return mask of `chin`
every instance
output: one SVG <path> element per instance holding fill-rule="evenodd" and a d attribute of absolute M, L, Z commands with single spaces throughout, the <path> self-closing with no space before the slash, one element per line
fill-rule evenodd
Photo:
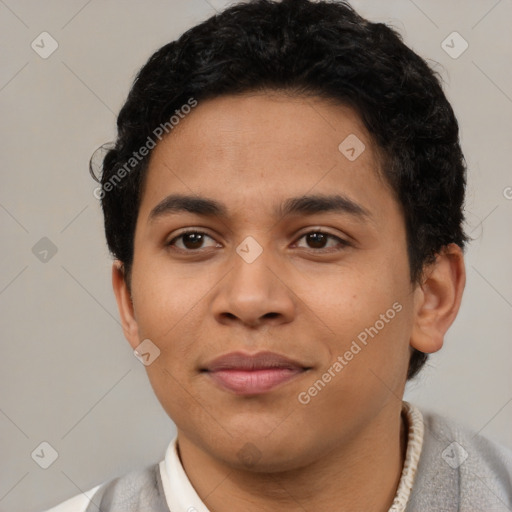
<path fill-rule="evenodd" d="M 241 448 L 234 452 L 232 451 L 232 447 L 228 447 L 229 451 L 215 454 L 218 459 L 223 460 L 225 464 L 237 470 L 255 473 L 278 473 L 295 470 L 307 464 L 303 453 L 296 453 L 296 449 L 283 453 L 282 447 L 280 448 L 266 445 L 262 447 L 261 442 L 257 445 L 249 441 L 241 444 Z"/>
<path fill-rule="evenodd" d="M 308 449 L 307 441 L 299 432 L 280 431 L 275 430 L 269 437 L 269 429 L 264 432 L 258 430 L 247 431 L 247 423 L 246 430 L 230 437 L 228 436 L 218 443 L 211 439 L 206 441 L 209 445 L 208 450 L 213 456 L 233 468 L 259 473 L 273 473 L 294 470 L 311 462 L 314 457 Z"/>

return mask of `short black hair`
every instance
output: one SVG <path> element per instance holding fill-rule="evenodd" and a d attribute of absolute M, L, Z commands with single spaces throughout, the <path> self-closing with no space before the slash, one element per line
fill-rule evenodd
<path fill-rule="evenodd" d="M 169 127 L 171 117 L 190 102 L 243 93 L 276 90 L 294 94 L 319 97 L 352 107 L 358 112 L 382 157 L 382 171 L 404 214 L 411 282 L 418 282 L 426 265 L 433 262 L 444 246 L 454 242 L 463 249 L 468 238 L 463 231 L 463 207 L 466 179 L 466 166 L 460 146 L 458 124 L 453 111 L 442 89 L 438 74 L 419 56 L 406 46 L 395 30 L 382 23 L 373 23 L 363 18 L 345 1 L 271 0 L 250 0 L 232 6 L 188 30 L 177 40 L 167 44 L 153 54 L 139 72 L 117 119 L 118 138 L 103 157 L 100 194 L 107 242 L 112 255 L 122 262 L 128 283 L 133 259 L 135 228 L 150 152 L 141 158 L 139 150 L 155 139 L 155 129 L 160 126 Z M 413 349 L 407 379 L 414 377 L 425 363 L 428 355 Z"/>

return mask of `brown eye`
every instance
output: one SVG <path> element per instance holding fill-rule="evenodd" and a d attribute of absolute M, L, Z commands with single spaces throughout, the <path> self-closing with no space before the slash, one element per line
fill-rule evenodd
<path fill-rule="evenodd" d="M 335 248 L 336 244 L 330 247 L 326 247 L 330 239 L 336 242 L 338 246 L 345 247 L 350 244 L 344 240 L 340 238 L 325 232 L 316 230 L 318 231 L 312 231 L 301 236 L 299 240 L 301 239 L 305 239 L 307 244 L 307 248 L 314 249 L 324 249 Z"/>
<path fill-rule="evenodd" d="M 167 245 L 172 246 L 184 251 L 188 251 L 192 252 L 203 248 L 202 246 L 205 242 L 206 238 L 214 241 L 212 237 L 211 237 L 205 233 L 197 231 L 189 231 L 180 234 L 180 235 L 172 239 Z M 181 240 L 181 246 L 175 244 L 177 240 Z"/>
<path fill-rule="evenodd" d="M 307 243 L 313 248 L 324 248 L 328 240 L 328 236 L 323 233 L 312 233 L 305 235 L 306 237 Z"/>

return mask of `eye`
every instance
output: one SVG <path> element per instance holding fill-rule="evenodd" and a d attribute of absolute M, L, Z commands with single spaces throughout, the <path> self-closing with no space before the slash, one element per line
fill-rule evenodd
<path fill-rule="evenodd" d="M 206 239 L 211 239 L 214 243 L 211 247 L 221 247 L 212 237 L 205 233 L 195 230 L 190 230 L 181 233 L 166 244 L 175 248 L 180 251 L 187 252 L 195 252 L 204 249 L 203 245 Z M 298 240 L 305 239 L 309 247 L 306 248 L 319 250 L 336 248 L 336 244 L 330 247 L 326 247 L 329 240 L 337 242 L 337 246 L 343 248 L 351 245 L 350 243 L 336 236 L 320 230 L 314 230 L 302 235 Z M 180 241 L 181 247 L 175 242 Z"/>
<path fill-rule="evenodd" d="M 182 234 L 175 237 L 165 245 L 175 247 L 179 250 L 187 252 L 193 252 L 203 248 L 202 245 L 206 239 L 210 239 L 216 243 L 214 239 L 205 233 L 198 231 L 191 230 L 180 233 Z M 182 247 L 176 246 L 175 241 L 182 239 L 181 242 Z"/>
<path fill-rule="evenodd" d="M 319 230 L 315 230 L 304 234 L 298 240 L 306 239 L 306 243 L 311 246 L 305 248 L 320 249 L 329 249 L 326 245 L 330 239 L 338 243 L 338 247 L 346 247 L 350 245 L 348 242 L 338 237 L 323 231 Z M 329 247 L 332 248 L 336 248 L 336 245 Z"/>

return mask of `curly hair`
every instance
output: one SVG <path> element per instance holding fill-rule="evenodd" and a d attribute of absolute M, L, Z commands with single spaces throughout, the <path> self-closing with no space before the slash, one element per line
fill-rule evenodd
<path fill-rule="evenodd" d="M 271 0 L 250 0 L 232 6 L 192 28 L 154 53 L 139 72 L 117 119 L 118 138 L 103 158 L 100 193 L 107 244 L 113 256 L 122 262 L 128 282 L 133 258 L 135 228 L 150 151 L 142 159 L 137 153 L 154 135 L 156 127 L 163 126 L 186 103 L 248 92 L 275 90 L 319 97 L 350 106 L 358 112 L 382 157 L 382 171 L 403 211 L 405 221 L 411 282 L 418 282 L 426 265 L 431 264 L 444 246 L 454 242 L 463 249 L 468 239 L 463 230 L 463 208 L 466 180 L 466 166 L 460 146 L 458 124 L 453 111 L 443 92 L 439 78 L 424 60 L 405 45 L 397 32 L 383 23 L 371 23 L 359 15 L 345 1 Z M 428 355 L 413 349 L 407 377 L 413 378 L 426 362 Z"/>

